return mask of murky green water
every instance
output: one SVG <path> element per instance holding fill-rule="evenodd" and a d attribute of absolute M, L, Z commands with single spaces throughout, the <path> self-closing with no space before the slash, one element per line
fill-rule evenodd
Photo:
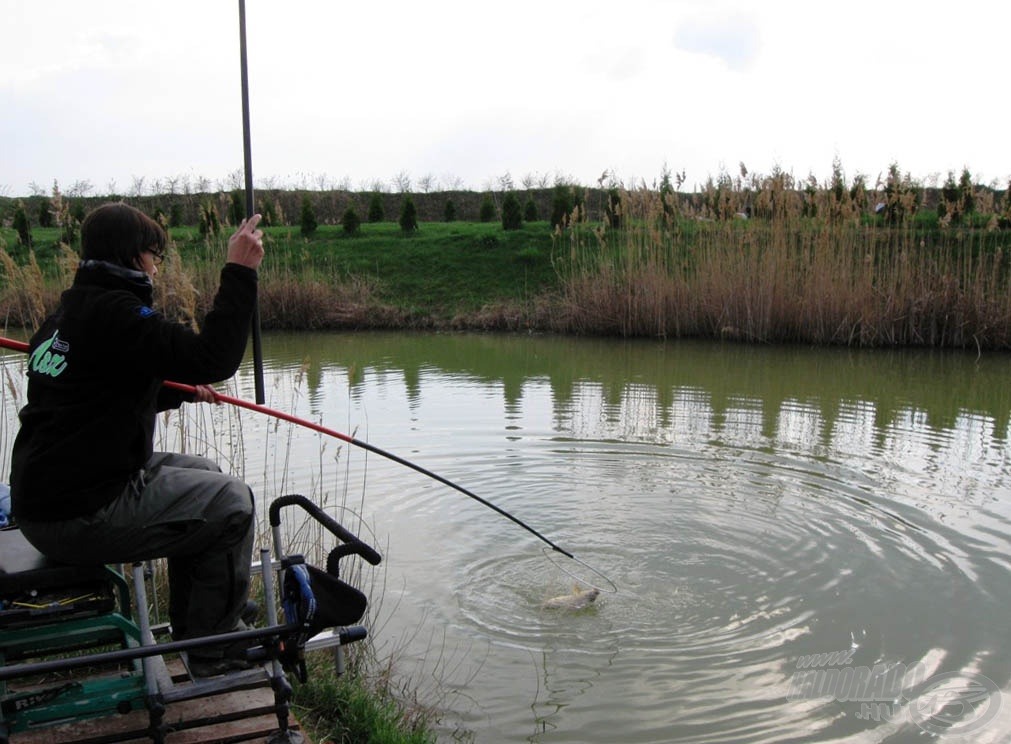
<path fill-rule="evenodd" d="M 578 614 L 540 609 L 543 599 L 570 590 L 574 575 L 595 579 L 577 564 L 545 555 L 536 537 L 458 492 L 360 449 L 249 413 L 200 406 L 184 423 L 168 418 L 162 434 L 167 445 L 207 450 L 244 474 L 264 500 L 288 491 L 312 494 L 376 544 L 386 561 L 371 577 L 373 639 L 424 699 L 444 710 L 442 732 L 469 730 L 478 742 L 873 741 L 1006 741 L 1011 731 L 1011 498 L 1009 357 L 970 355 L 477 335 L 328 334 L 266 336 L 268 405 L 351 434 L 427 467 L 502 507 L 607 576 L 618 587 Z M 17 389 L 7 385 L 3 443 L 8 449 Z M 247 364 L 231 392 L 252 400 L 253 381 Z"/>

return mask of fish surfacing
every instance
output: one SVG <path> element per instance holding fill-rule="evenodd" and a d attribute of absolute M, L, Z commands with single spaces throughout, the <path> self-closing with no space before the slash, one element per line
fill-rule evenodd
<path fill-rule="evenodd" d="M 582 589 L 577 585 L 575 585 L 571 594 L 557 596 L 546 600 L 542 604 L 542 609 L 553 609 L 574 611 L 584 609 L 590 606 L 596 599 L 600 593 L 598 588 Z"/>

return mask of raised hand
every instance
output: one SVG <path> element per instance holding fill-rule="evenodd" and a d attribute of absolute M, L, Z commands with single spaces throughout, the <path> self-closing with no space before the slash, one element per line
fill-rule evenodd
<path fill-rule="evenodd" d="M 263 259 L 264 251 L 262 241 L 263 233 L 257 226 L 261 219 L 261 214 L 255 214 L 242 222 L 234 234 L 229 238 L 226 258 L 227 262 L 239 264 L 256 270 Z"/>

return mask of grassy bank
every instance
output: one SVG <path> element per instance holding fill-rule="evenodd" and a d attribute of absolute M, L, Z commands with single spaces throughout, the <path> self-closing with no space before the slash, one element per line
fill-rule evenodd
<path fill-rule="evenodd" d="M 389 327 L 444 327 L 475 324 L 495 328 L 522 322 L 513 316 L 526 313 L 559 284 L 552 260 L 552 237 L 548 223 L 531 223 L 518 230 L 503 231 L 499 223 L 424 223 L 419 231 L 406 235 L 396 223 L 365 224 L 359 236 L 349 236 L 338 226 L 320 226 L 310 238 L 302 237 L 297 227 L 266 228 L 266 256 L 261 272 L 261 322 L 266 329 L 306 329 Z M 29 322 L 42 306 L 52 307 L 69 276 L 65 251 L 60 248 L 58 228 L 33 229 L 35 265 L 29 251 L 19 244 L 12 230 L 0 229 L 10 260 L 6 262 L 1 312 L 14 324 Z M 205 241 L 194 227 L 172 228 L 173 248 L 159 278 L 160 289 L 173 306 L 181 304 L 198 317 L 205 310 L 214 290 L 225 247 L 225 234 Z M 179 265 L 185 266 L 185 277 L 179 274 Z"/>
<path fill-rule="evenodd" d="M 321 226 L 310 239 L 304 239 L 293 229 L 268 229 L 267 249 L 271 254 L 264 271 L 265 296 L 290 285 L 311 284 L 322 292 L 340 286 L 346 295 L 345 308 L 331 308 L 330 323 L 347 324 L 443 325 L 465 317 L 474 317 L 495 304 L 525 305 L 558 283 L 551 259 L 552 238 L 547 223 L 533 223 L 519 230 L 504 231 L 495 223 L 429 223 L 416 233 L 406 234 L 394 223 L 365 224 L 359 237 L 348 237 L 339 227 Z M 305 326 L 285 312 L 271 313 L 275 327 Z M 289 292 L 277 291 L 277 299 L 291 305 Z"/>
<path fill-rule="evenodd" d="M 325 652 L 317 652 L 308 658 L 309 680 L 296 686 L 293 703 L 300 723 L 310 731 L 314 740 L 321 743 L 362 744 L 432 744 L 438 738 L 430 728 L 431 712 L 419 707 L 410 708 L 403 697 L 394 695 L 389 680 L 384 678 L 372 679 L 365 672 L 355 671 L 341 676 L 335 675 L 332 656 Z"/>
<path fill-rule="evenodd" d="M 683 196 L 672 189 L 614 189 L 595 221 L 575 207 L 565 226 L 553 229 L 548 222 L 527 222 L 518 230 L 503 230 L 500 222 L 422 222 L 418 231 L 406 233 L 394 222 L 366 223 L 354 237 L 334 225 L 323 225 L 306 238 L 293 226 L 267 228 L 267 254 L 261 274 L 261 324 L 270 329 L 424 328 L 540 331 L 627 336 L 729 338 L 761 342 L 1011 349 L 1011 287 L 1008 280 L 1011 236 L 1002 201 L 948 201 L 926 209 L 908 184 L 890 184 L 873 193 L 829 187 L 799 189 L 780 174 L 767 178 L 710 183 L 705 193 Z M 33 229 L 34 253 L 19 244 L 14 230 L 0 227 L 5 272 L 0 311 L 11 325 L 29 324 L 55 302 L 72 269 L 73 255 L 60 247 L 58 228 Z M 184 308 L 183 317 L 200 317 L 212 298 L 228 229 L 208 241 L 193 227 L 171 228 L 174 249 L 159 278 L 160 306 Z"/>

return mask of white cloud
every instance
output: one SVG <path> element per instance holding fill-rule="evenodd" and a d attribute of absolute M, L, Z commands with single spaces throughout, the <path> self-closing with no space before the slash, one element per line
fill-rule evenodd
<path fill-rule="evenodd" d="M 473 189 L 505 173 L 561 173 L 591 184 L 606 167 L 626 178 L 654 179 L 665 163 L 696 183 L 743 160 L 752 171 L 768 172 L 773 166 L 826 178 L 837 154 L 848 174 L 864 173 L 873 178 L 894 160 L 918 178 L 967 166 L 984 181 L 1011 176 L 1003 99 L 1004 35 L 1011 13 L 1003 4 L 965 0 L 957 14 L 935 14 L 918 3 L 861 0 L 832 4 L 779 0 L 652 0 L 557 2 L 522 0 L 499 7 L 453 1 L 342 4 L 312 0 L 283 3 L 247 0 L 254 176 L 284 179 L 291 174 L 326 174 L 358 184 L 404 172 L 462 178 Z M 151 180 L 184 173 L 220 180 L 242 166 L 237 13 L 234 4 L 188 0 L 157 4 L 117 0 L 2 0 L 5 24 L 0 34 L 0 192 L 24 193 L 30 182 L 89 180 L 101 187 L 114 179 L 121 189 L 136 176 Z"/>
<path fill-rule="evenodd" d="M 674 36 L 674 44 L 684 51 L 712 56 L 723 61 L 732 69 L 743 72 L 753 63 L 760 50 L 760 33 L 757 24 L 750 14 L 711 18 L 693 18 L 686 21 L 679 27 Z"/>

